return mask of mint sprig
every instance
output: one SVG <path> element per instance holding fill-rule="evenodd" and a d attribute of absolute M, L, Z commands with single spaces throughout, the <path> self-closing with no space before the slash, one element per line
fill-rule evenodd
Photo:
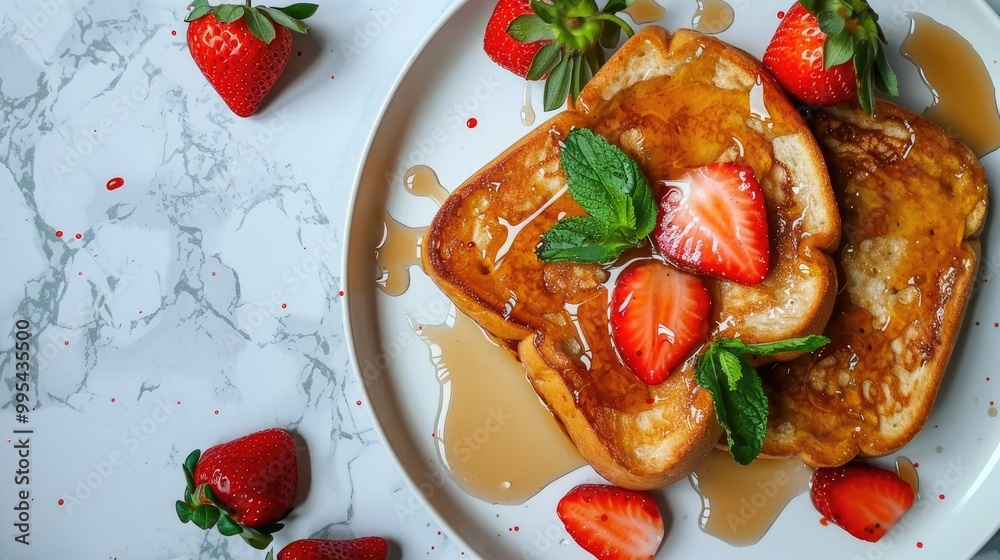
<path fill-rule="evenodd" d="M 827 36 L 824 45 L 824 68 L 828 69 L 853 60 L 857 80 L 859 99 L 862 108 L 870 114 L 874 114 L 875 90 L 891 96 L 899 96 L 897 78 L 887 59 L 883 45 L 889 44 L 878 22 L 879 17 L 866 0 L 799 0 L 800 5 L 817 17 L 819 27 Z"/>
<path fill-rule="evenodd" d="M 806 353 L 818 350 L 831 341 L 825 336 L 814 335 L 805 337 L 760 344 L 747 344 L 738 339 L 720 339 L 713 342 L 696 360 L 695 378 L 699 385 L 711 392 L 718 422 L 726 430 L 729 452 L 740 465 L 748 465 L 760 454 L 766 432 L 769 406 L 759 375 L 748 359 L 748 355 L 769 356 L 785 353 Z"/>
<path fill-rule="evenodd" d="M 611 263 L 626 250 L 636 246 L 653 231 L 656 222 L 657 208 L 650 185 L 635 161 L 620 149 L 589 129 L 572 130 L 565 140 L 561 155 L 561 165 L 567 175 L 569 195 L 587 212 L 589 216 L 564 218 L 543 235 L 537 253 L 541 260 L 552 262 Z"/>
<path fill-rule="evenodd" d="M 244 5 L 226 4 L 211 6 L 208 0 L 195 0 L 191 5 L 191 11 L 185 19 L 187 23 L 201 18 L 212 12 L 220 23 L 231 23 L 243 18 L 252 34 L 266 43 L 270 44 L 276 36 L 275 24 L 286 27 L 298 33 L 307 33 L 308 27 L 301 21 L 313 15 L 318 9 L 318 4 L 299 3 L 280 8 L 262 7 L 255 7 L 247 0 Z"/>

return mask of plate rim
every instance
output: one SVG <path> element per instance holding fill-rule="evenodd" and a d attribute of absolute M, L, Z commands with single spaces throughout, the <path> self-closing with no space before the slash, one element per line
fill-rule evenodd
<path fill-rule="evenodd" d="M 343 277 L 349 280 L 349 271 L 353 266 L 350 261 L 352 241 L 355 235 L 356 208 L 359 200 L 361 184 L 369 158 L 386 115 L 413 66 L 430 44 L 462 8 L 471 3 L 471 0 L 452 0 L 417 44 L 400 69 L 382 102 L 364 141 L 364 146 L 359 158 L 347 207 L 346 229 L 341 258 Z M 428 514 L 465 552 L 478 554 L 478 549 L 468 541 L 450 520 L 444 518 L 438 510 L 422 493 L 418 483 L 402 463 L 389 438 L 384 424 L 373 407 L 367 407 L 367 413 L 398 474 L 424 507 Z M 993 538 L 1000 535 L 1000 509 L 996 510 L 990 521 L 986 521 L 990 509 L 984 505 L 976 508 L 976 517 L 984 519 L 983 524 L 968 523 L 963 526 L 967 531 L 975 525 L 990 528 L 990 532 L 976 532 L 964 539 L 954 539 L 967 543 L 970 547 L 956 546 L 951 552 L 971 559 Z M 352 289 L 345 291 L 342 315 L 351 369 L 365 399 L 370 402 L 373 396 L 361 369 L 355 335 L 355 321 L 352 317 Z M 954 512 L 978 504 L 977 498 L 983 500 L 984 486 L 992 480 L 996 489 L 1000 491 L 1000 443 L 983 466 L 992 468 L 979 476 Z M 985 0 L 974 0 L 965 6 L 974 16 L 983 14 L 993 27 L 1000 29 L 1000 14 Z M 1000 80 L 993 80 L 999 95 L 1000 91 Z"/>

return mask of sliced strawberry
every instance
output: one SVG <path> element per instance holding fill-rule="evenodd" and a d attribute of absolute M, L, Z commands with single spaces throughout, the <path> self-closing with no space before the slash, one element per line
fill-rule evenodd
<path fill-rule="evenodd" d="M 295 541 L 284 547 L 277 555 L 278 560 L 385 560 L 388 555 L 388 542 L 382 537 L 362 537 L 349 540 L 337 540 L 307 539 Z"/>
<path fill-rule="evenodd" d="M 750 285 L 760 284 L 767 275 L 770 260 L 767 215 L 764 195 L 751 167 L 732 163 L 717 163 L 690 171 L 675 181 L 660 181 L 657 185 L 660 197 L 660 209 L 653 237 L 660 254 L 672 263 L 695 272 Z"/>
<path fill-rule="evenodd" d="M 865 464 L 853 463 L 842 467 L 817 469 L 812 476 L 811 493 L 813 504 L 823 516 L 838 525 L 857 538 L 876 543 L 907 512 L 914 500 L 913 488 L 893 472 Z"/>
<path fill-rule="evenodd" d="M 561 499 L 557 507 L 557 513 L 570 535 L 580 546 L 599 559 L 651 559 L 656 553 L 664 537 L 664 524 L 659 508 L 651 494 L 643 491 L 633 491 L 607 485 L 581 485 L 574 488 Z"/>
<path fill-rule="evenodd" d="M 619 276 L 612 295 L 610 318 L 613 341 L 623 362 L 641 379 L 649 385 L 659 384 L 702 343 L 706 340 L 711 302 L 709 293 L 698 277 L 675 269 L 657 261 L 651 260 L 632 265 Z"/>
<path fill-rule="evenodd" d="M 484 50 L 491 59 L 504 68 L 522 77 L 526 77 L 533 58 L 542 47 L 552 41 L 539 41 L 531 43 L 521 43 L 514 39 L 507 31 L 509 25 L 517 17 L 522 15 L 533 14 L 529 0 L 499 0 L 488 22 L 484 38 Z"/>

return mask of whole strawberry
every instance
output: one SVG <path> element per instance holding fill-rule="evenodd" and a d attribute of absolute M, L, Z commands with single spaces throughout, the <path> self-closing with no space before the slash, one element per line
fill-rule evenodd
<path fill-rule="evenodd" d="M 888 95 L 898 96 L 897 79 L 888 62 L 882 45 L 887 42 L 878 22 L 878 15 L 871 9 L 866 0 L 799 0 L 788 10 L 765 51 L 763 62 L 787 92 L 799 100 L 815 106 L 829 106 L 857 97 L 868 114 L 874 114 L 874 93 L 876 89 Z"/>
<path fill-rule="evenodd" d="M 278 554 L 278 560 L 385 560 L 388 555 L 388 542 L 382 537 L 362 537 L 349 540 L 333 540 L 309 539 L 294 541 L 283 548 Z M 270 552 L 266 560 L 272 560 Z"/>
<path fill-rule="evenodd" d="M 631 27 L 615 14 L 631 5 L 633 0 L 609 0 L 601 10 L 595 0 L 499 0 L 488 23 L 484 38 L 484 50 L 496 62 L 505 68 L 529 80 L 547 80 L 544 96 L 544 108 L 548 111 L 560 108 L 569 96 L 574 101 L 582 88 L 606 60 L 605 48 L 614 48 L 618 43 L 623 30 L 628 37 L 634 35 Z"/>
<path fill-rule="evenodd" d="M 301 20 L 313 15 L 318 6 L 314 4 L 296 4 L 283 8 L 253 7 L 249 0 L 243 5 L 228 5 L 210 6 L 207 0 L 196 0 L 192 5 L 192 11 L 185 20 L 190 23 L 187 32 L 187 43 L 195 63 L 232 111 L 240 117 L 249 117 L 257 110 L 285 68 L 292 48 L 291 30 L 306 34 L 307 28 Z"/>
<path fill-rule="evenodd" d="M 198 450 L 193 451 L 185 460 L 183 467 L 187 484 L 184 501 L 176 501 L 177 514 L 183 523 L 192 522 L 206 531 L 217 525 L 220 533 L 227 536 L 238 534 L 255 548 L 264 549 L 272 540 L 271 534 L 282 528 L 279 522 L 290 512 L 297 489 L 298 475 L 295 441 L 289 433 L 280 429 L 269 429 L 209 448 L 203 454 Z"/>

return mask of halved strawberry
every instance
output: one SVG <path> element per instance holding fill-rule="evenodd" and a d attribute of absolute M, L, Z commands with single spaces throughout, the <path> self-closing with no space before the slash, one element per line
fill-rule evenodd
<path fill-rule="evenodd" d="M 813 504 L 821 514 L 857 538 L 876 543 L 907 512 L 914 500 L 913 488 L 893 472 L 860 463 L 852 463 L 841 467 L 817 469 L 812 476 L 811 493 Z"/>
<path fill-rule="evenodd" d="M 623 362 L 641 379 L 649 385 L 659 384 L 707 338 L 708 318 L 711 306 L 710 295 L 699 278 L 651 259 L 632 265 L 618 277 L 612 295 L 610 317 L 613 341 Z"/>
<path fill-rule="evenodd" d="M 659 508 L 651 494 L 643 491 L 634 491 L 608 485 L 581 485 L 574 488 L 561 499 L 557 507 L 557 513 L 570 535 L 579 545 L 599 559 L 651 559 L 656 553 L 664 537 L 664 524 Z"/>
<path fill-rule="evenodd" d="M 770 260 L 766 205 L 763 193 L 751 167 L 732 163 L 716 163 L 690 171 L 675 181 L 661 181 L 657 183 L 660 209 L 653 238 L 661 255 L 674 264 L 696 272 L 749 285 L 759 285 L 767 275 Z"/>

